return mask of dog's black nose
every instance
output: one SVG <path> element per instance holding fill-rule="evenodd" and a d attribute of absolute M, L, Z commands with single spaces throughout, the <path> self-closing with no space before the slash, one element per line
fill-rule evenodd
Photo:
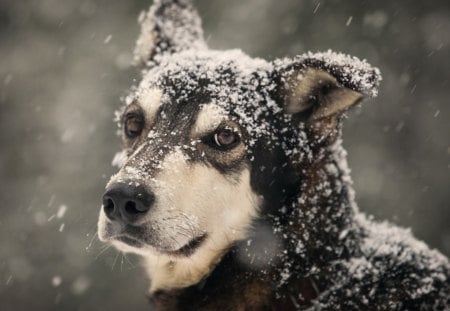
<path fill-rule="evenodd" d="M 110 185 L 103 196 L 103 208 L 106 215 L 110 220 L 121 222 L 125 224 L 133 224 L 143 217 L 149 210 L 153 204 L 155 199 L 154 194 L 148 190 L 145 186 L 140 185 L 136 186 L 132 183 L 123 182 Z"/>

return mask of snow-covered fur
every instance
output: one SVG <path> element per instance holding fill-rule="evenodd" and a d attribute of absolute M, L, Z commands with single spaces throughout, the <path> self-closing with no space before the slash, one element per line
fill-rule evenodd
<path fill-rule="evenodd" d="M 271 62 L 248 56 L 239 50 L 219 51 L 208 49 L 204 40 L 199 17 L 189 0 L 154 0 L 153 6 L 140 17 L 142 32 L 138 40 L 135 59 L 143 68 L 143 80 L 132 89 L 118 118 L 125 149 L 114 159 L 120 170 L 108 183 L 99 220 L 99 238 L 111 242 L 120 250 L 142 254 L 150 280 L 150 301 L 157 310 L 295 310 L 304 309 L 337 310 L 444 310 L 449 309 L 450 265 L 444 256 L 412 237 L 409 231 L 385 222 L 377 223 L 357 210 L 341 138 L 341 125 L 345 111 L 367 97 L 376 97 L 380 75 L 379 70 L 356 58 L 332 52 L 312 53 Z"/>

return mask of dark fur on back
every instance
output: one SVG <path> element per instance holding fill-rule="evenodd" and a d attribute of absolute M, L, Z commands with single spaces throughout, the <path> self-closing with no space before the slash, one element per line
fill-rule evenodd
<path fill-rule="evenodd" d="M 292 310 L 301 309 L 342 310 L 443 310 L 449 309 L 450 265 L 445 257 L 413 238 L 410 232 L 387 223 L 376 223 L 358 211 L 346 162 L 346 151 L 342 148 L 341 135 L 343 113 L 364 96 L 375 96 L 380 77 L 378 70 L 354 58 L 331 52 L 305 55 L 272 62 L 251 58 L 239 51 L 220 52 L 207 49 L 197 14 L 188 0 L 155 0 L 154 5 L 142 19 L 143 29 L 137 48 L 136 60 L 144 65 L 143 80 L 127 101 L 136 101 L 133 94 L 143 88 L 160 88 L 166 97 L 162 111 L 169 122 L 155 121 L 155 133 L 188 132 L 198 110 L 206 103 L 220 106 L 243 130 L 246 153 L 238 162 L 224 164 L 194 149 L 185 151 L 191 161 L 203 161 L 223 174 L 233 176 L 244 167 L 250 167 L 251 190 L 264 198 L 247 237 L 229 248 L 212 271 L 198 283 L 188 287 L 159 290 L 148 297 L 157 310 Z M 149 143 L 155 155 L 161 139 L 171 139 L 180 145 L 189 143 L 185 136 L 170 137 L 157 136 Z M 304 91 L 308 93 L 302 103 L 294 101 L 291 113 L 287 104 Z"/>

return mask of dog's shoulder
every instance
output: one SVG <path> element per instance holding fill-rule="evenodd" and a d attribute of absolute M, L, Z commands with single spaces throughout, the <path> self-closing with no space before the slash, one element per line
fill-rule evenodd
<path fill-rule="evenodd" d="M 347 261 L 338 262 L 333 268 L 335 284 L 328 290 L 320 295 L 317 304 L 323 309 L 343 309 L 348 310 L 355 309 L 396 310 L 427 310 L 431 307 L 435 310 L 447 310 L 450 306 L 450 265 L 447 259 L 438 251 L 429 249 L 424 243 L 414 238 L 409 230 L 398 227 L 386 222 L 378 223 L 367 220 L 363 214 L 356 219 L 361 229 L 361 252 Z"/>

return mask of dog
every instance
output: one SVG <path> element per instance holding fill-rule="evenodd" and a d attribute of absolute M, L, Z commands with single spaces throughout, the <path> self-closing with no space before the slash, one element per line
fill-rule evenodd
<path fill-rule="evenodd" d="M 142 81 L 130 91 L 118 118 L 124 149 L 115 160 L 121 169 L 107 184 L 98 224 L 98 237 L 124 251 L 141 255 L 150 280 L 149 299 L 155 310 L 449 310 L 450 264 L 444 256 L 412 237 L 409 231 L 384 222 L 379 224 L 358 211 L 341 138 L 342 122 L 346 111 L 368 97 L 375 97 L 381 77 L 379 70 L 356 58 L 334 52 L 312 53 L 270 62 L 248 56 L 239 50 L 218 51 L 209 49 L 204 39 L 199 16 L 190 0 L 155 0 L 149 10 L 140 17 L 142 30 L 136 46 L 135 59 L 142 67 Z"/>

